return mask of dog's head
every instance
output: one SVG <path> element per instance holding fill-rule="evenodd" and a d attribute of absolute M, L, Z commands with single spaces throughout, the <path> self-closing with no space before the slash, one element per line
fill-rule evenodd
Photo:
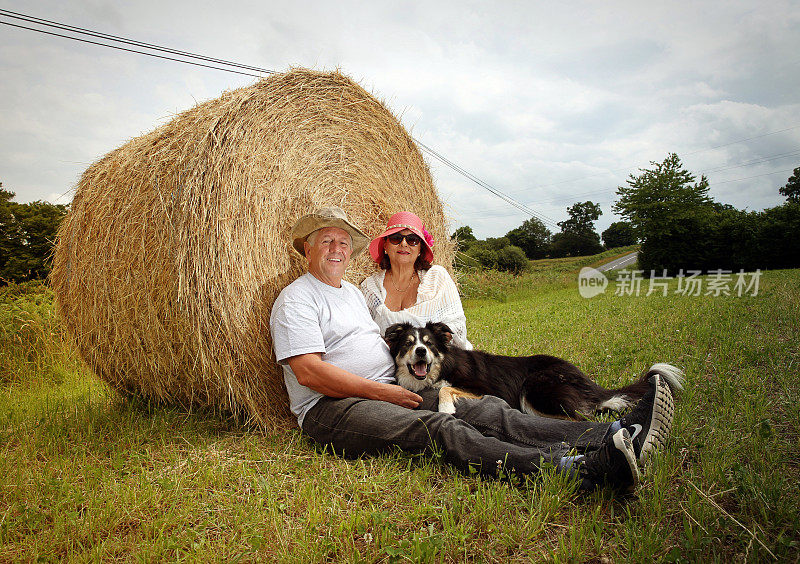
<path fill-rule="evenodd" d="M 395 361 L 396 367 L 396 376 L 400 385 L 410 390 L 415 391 L 432 386 L 437 382 L 441 367 L 441 361 L 449 346 L 449 342 L 452 338 L 452 332 L 448 326 L 442 323 L 429 323 L 423 328 L 415 327 L 408 323 L 396 324 L 387 328 L 384 338 L 389 346 L 391 354 Z"/>

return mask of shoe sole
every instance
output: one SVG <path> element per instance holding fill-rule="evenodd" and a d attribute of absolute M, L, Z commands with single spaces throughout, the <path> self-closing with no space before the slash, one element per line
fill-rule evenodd
<path fill-rule="evenodd" d="M 615 433 L 612 438 L 614 445 L 619 451 L 623 453 L 628 464 L 631 476 L 631 482 L 627 487 L 622 490 L 626 493 L 633 493 L 639 482 L 640 475 L 636 459 L 636 455 L 629 432 L 624 428 Z"/>
<path fill-rule="evenodd" d="M 656 390 L 649 429 L 643 441 L 639 456 L 639 463 L 644 464 L 656 452 L 664 448 L 669 438 L 675 409 L 673 397 L 669 385 L 658 373 L 653 376 Z"/>

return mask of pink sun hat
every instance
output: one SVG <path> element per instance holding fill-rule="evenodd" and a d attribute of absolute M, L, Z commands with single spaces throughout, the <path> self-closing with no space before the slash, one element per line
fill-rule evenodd
<path fill-rule="evenodd" d="M 424 244 L 424 251 L 423 259 L 430 264 L 433 260 L 433 250 L 434 242 L 433 238 L 425 228 L 422 221 L 418 216 L 411 212 L 403 211 L 395 214 L 388 219 L 386 231 L 372 240 L 369 246 L 369 251 L 372 259 L 379 264 L 384 254 L 384 249 L 385 237 L 406 229 L 410 230 L 421 238 Z"/>

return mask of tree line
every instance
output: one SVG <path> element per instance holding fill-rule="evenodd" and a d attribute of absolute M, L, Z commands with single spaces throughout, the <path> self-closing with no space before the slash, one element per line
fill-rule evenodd
<path fill-rule="evenodd" d="M 800 244 L 796 241 L 800 230 L 800 167 L 794 169 L 793 174 L 778 192 L 787 199 L 782 205 L 760 211 L 739 210 L 729 205 L 716 202 L 710 197 L 708 179 L 703 175 L 699 179 L 684 168 L 678 156 L 672 152 L 663 162 L 650 162 L 651 166 L 630 177 L 616 192 L 618 199 L 611 208 L 625 220 L 611 224 L 600 236 L 593 225 L 602 214 L 599 204 L 588 201 L 576 203 L 567 209 L 568 219 L 558 223 L 561 232 L 553 234 L 538 218 L 531 218 L 502 237 L 478 240 L 469 226 L 460 227 L 451 235 L 458 245 L 460 261 L 470 266 L 518 272 L 525 270 L 532 259 L 596 254 L 602 250 L 640 243 L 639 266 L 647 274 L 652 271 L 673 275 L 682 270 L 752 270 L 800 267 Z M 14 202 L 15 193 L 4 189 L 0 182 L 0 284 L 47 278 L 56 232 L 67 211 L 67 206 L 38 201 L 27 203 Z"/>
<path fill-rule="evenodd" d="M 67 206 L 51 204 L 43 201 L 38 201 L 27 203 L 19 203 L 12 201 L 15 196 L 14 192 L 3 189 L 0 182 L 0 284 L 46 278 L 50 270 L 51 257 L 57 228 L 67 211 Z"/>
<path fill-rule="evenodd" d="M 561 232 L 554 234 L 537 218 L 531 218 L 502 237 L 477 240 L 469 226 L 460 227 L 452 234 L 465 265 L 517 272 L 527 269 L 528 260 L 595 254 L 603 250 L 640 243 L 639 266 L 647 275 L 652 271 L 673 275 L 682 270 L 752 270 L 800 267 L 800 245 L 795 241 L 800 229 L 800 167 L 796 168 L 786 184 L 778 190 L 787 199 L 784 204 L 758 212 L 739 210 L 729 205 L 716 202 L 708 195 L 709 183 L 705 175 L 699 179 L 684 168 L 677 154 L 672 153 L 662 162 L 650 162 L 651 168 L 641 169 L 638 175 L 631 174 L 625 185 L 617 188 L 618 199 L 611 209 L 624 219 L 613 223 L 599 236 L 593 225 L 602 213 L 598 204 L 588 201 L 574 204 L 567 209 L 569 219 L 558 223 Z"/>
<path fill-rule="evenodd" d="M 561 231 L 554 234 L 536 217 L 524 221 L 522 225 L 510 231 L 503 237 L 478 240 L 469 226 L 460 227 L 452 234 L 452 238 L 456 241 L 462 262 L 469 266 L 514 272 L 518 273 L 528 268 L 528 261 L 543 258 L 556 258 L 597 254 L 605 249 L 631 245 L 637 242 L 633 229 L 629 222 L 615 222 L 606 230 L 599 236 L 593 225 L 602 214 L 599 204 L 588 201 L 573 204 L 567 209 L 568 219 L 557 223 Z"/>
<path fill-rule="evenodd" d="M 703 175 L 698 179 L 684 168 L 678 156 L 672 152 L 662 163 L 651 162 L 651 168 L 642 170 L 639 176 L 630 175 L 626 187 L 619 187 L 613 211 L 629 221 L 637 238 L 642 242 L 638 263 L 646 275 L 653 271 L 660 276 L 665 270 L 670 275 L 689 270 L 708 272 L 714 270 L 748 271 L 800 267 L 800 244 L 796 241 L 800 228 L 800 167 L 794 169 L 793 174 L 778 192 L 787 198 L 782 205 L 760 211 L 738 210 L 732 206 L 714 201 L 709 195 L 708 179 Z"/>

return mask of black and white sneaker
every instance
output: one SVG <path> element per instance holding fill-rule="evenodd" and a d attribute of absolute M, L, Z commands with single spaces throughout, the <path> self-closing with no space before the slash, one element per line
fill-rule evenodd
<path fill-rule="evenodd" d="M 623 493 L 633 493 L 639 481 L 639 474 L 634 449 L 628 432 L 624 427 L 606 439 L 602 447 L 598 450 L 577 458 L 571 467 L 579 481 L 579 490 L 592 491 L 606 484 Z"/>
<path fill-rule="evenodd" d="M 675 409 L 673 396 L 668 381 L 657 373 L 652 375 L 648 381 L 651 388 L 634 407 L 631 412 L 619 420 L 620 426 L 629 432 L 637 458 L 640 464 L 644 464 L 653 453 L 663 448 L 669 438 Z"/>

